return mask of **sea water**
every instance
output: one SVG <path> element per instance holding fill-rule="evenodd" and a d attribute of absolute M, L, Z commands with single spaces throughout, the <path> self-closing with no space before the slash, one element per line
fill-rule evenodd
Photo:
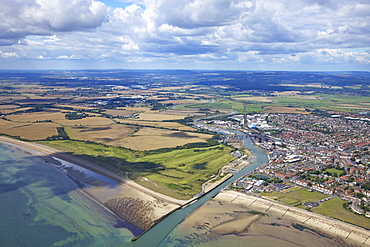
<path fill-rule="evenodd" d="M 121 246 L 130 241 L 134 234 L 126 227 L 128 223 L 121 220 L 82 191 L 76 182 L 70 179 L 65 173 L 54 166 L 46 163 L 39 157 L 32 156 L 13 147 L 5 145 L 0 145 L 0 246 L 78 246 Z"/>

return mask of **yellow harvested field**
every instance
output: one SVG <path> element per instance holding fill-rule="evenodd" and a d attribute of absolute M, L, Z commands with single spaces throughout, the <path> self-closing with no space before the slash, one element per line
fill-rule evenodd
<path fill-rule="evenodd" d="M 65 114 L 58 110 L 47 110 L 39 112 L 26 113 L 14 115 L 9 115 L 6 117 L 12 121 L 17 122 L 30 123 L 38 121 L 51 120 L 57 122 L 61 120 L 65 119 Z"/>
<path fill-rule="evenodd" d="M 276 92 L 272 93 L 273 95 L 278 96 L 283 96 L 292 95 L 296 95 L 302 92 L 298 91 L 285 91 L 281 92 L 275 91 Z"/>
<path fill-rule="evenodd" d="M 98 108 L 95 107 L 82 106 L 72 105 L 54 105 L 57 107 L 65 107 L 72 108 L 76 110 L 93 110 Z"/>
<path fill-rule="evenodd" d="M 24 139 L 31 140 L 40 140 L 58 134 L 56 127 L 60 127 L 60 125 L 53 123 L 35 123 L 31 124 L 28 124 L 23 126 L 10 128 L 5 130 L 0 131 L 5 134 L 15 136 L 19 136 Z"/>
<path fill-rule="evenodd" d="M 29 123 L 18 123 L 5 120 L 1 119 L 0 120 L 0 130 L 8 129 L 21 126 L 29 125 Z"/>
<path fill-rule="evenodd" d="M 45 100 L 47 99 L 51 99 L 51 97 L 46 97 L 34 94 L 26 93 L 25 93 L 22 95 L 28 98 L 26 99 L 32 100 L 36 99 L 35 100 L 41 99 Z M 33 102 L 36 104 L 37 104 L 37 102 Z"/>
<path fill-rule="evenodd" d="M 20 106 L 14 105 L 0 105 L 0 110 L 4 110 L 15 109 L 19 107 Z"/>
<path fill-rule="evenodd" d="M 83 112 L 90 117 L 100 117 L 103 115 L 99 113 Z"/>
<path fill-rule="evenodd" d="M 107 144 L 118 139 L 126 137 L 130 135 L 134 132 L 137 127 L 124 125 L 112 124 L 114 125 L 107 125 L 88 127 L 90 126 L 82 126 L 66 127 L 65 130 L 71 139 L 86 140 L 104 143 Z"/>
<path fill-rule="evenodd" d="M 203 134 L 177 131 L 166 130 L 162 129 L 149 128 L 143 127 L 133 136 L 125 138 L 112 142 L 111 144 L 124 147 L 129 148 L 136 150 L 152 150 L 161 148 L 174 147 L 184 145 L 188 143 L 203 142 L 212 137 L 212 135 Z"/>
<path fill-rule="evenodd" d="M 2 114 L 7 114 L 21 111 L 25 111 L 33 108 L 29 107 L 22 107 L 24 108 L 20 108 L 8 109 L 0 110 Z"/>
<path fill-rule="evenodd" d="M 174 109 L 172 110 L 165 110 L 160 112 L 161 114 L 172 115 L 189 116 L 201 116 L 206 114 L 200 113 L 199 114 L 198 109 L 191 109 L 187 110 L 179 109 Z"/>
<path fill-rule="evenodd" d="M 1 95 L 0 98 L 1 101 L 13 101 L 25 99 L 27 98 L 24 96 L 5 96 Z"/>
<path fill-rule="evenodd" d="M 300 108 L 286 107 L 272 106 L 268 106 L 264 108 L 269 110 L 263 112 L 268 113 L 289 113 L 306 114 L 311 114 L 308 112 L 306 112 L 304 108 Z"/>
<path fill-rule="evenodd" d="M 176 129 L 184 131 L 193 131 L 197 129 L 195 129 L 189 126 L 183 125 L 179 123 L 174 122 L 170 122 L 150 121 L 142 121 L 123 119 L 115 119 L 117 122 L 127 124 L 141 125 L 146 126 L 150 126 L 160 128 Z"/>
<path fill-rule="evenodd" d="M 171 100 L 161 101 L 161 103 L 167 104 L 171 103 L 175 105 L 186 104 L 198 103 L 201 104 L 208 103 L 211 101 L 209 100 L 202 100 L 186 99 L 182 99 L 180 100 Z"/>
<path fill-rule="evenodd" d="M 197 87 L 194 85 L 188 85 L 184 86 L 180 86 L 166 87 L 154 88 L 151 90 L 164 91 L 169 91 L 183 89 L 188 89 L 193 87 Z"/>
<path fill-rule="evenodd" d="M 110 110 L 106 110 L 104 113 L 108 114 L 115 117 L 118 116 L 122 116 L 130 114 L 134 113 L 132 112 L 134 111 L 124 110 L 114 110 L 108 109 Z"/>
<path fill-rule="evenodd" d="M 58 123 L 65 126 L 75 126 L 79 125 L 86 126 L 92 126 L 109 125 L 114 123 L 113 121 L 107 118 L 99 117 L 88 117 L 86 118 L 74 120 L 69 120 L 64 118 L 63 120 L 59 120 Z"/>
<path fill-rule="evenodd" d="M 183 119 L 187 116 L 183 115 L 169 115 L 165 114 L 151 113 L 140 113 L 138 117 L 139 120 L 151 121 L 155 121 L 172 120 Z"/>
<path fill-rule="evenodd" d="M 152 108 L 146 107 L 123 107 L 121 108 L 117 108 L 120 110 L 124 110 L 131 111 L 136 113 L 141 112 L 151 112 L 150 109 Z"/>
<path fill-rule="evenodd" d="M 272 102 L 272 100 L 270 98 L 266 97 L 238 97 L 233 99 L 240 100 L 247 100 L 251 101 L 266 102 Z"/>

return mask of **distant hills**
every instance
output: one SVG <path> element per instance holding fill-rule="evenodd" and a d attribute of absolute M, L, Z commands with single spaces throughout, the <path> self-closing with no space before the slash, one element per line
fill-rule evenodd
<path fill-rule="evenodd" d="M 334 87 L 351 87 L 360 86 L 362 91 L 367 91 L 370 81 L 370 72 L 362 71 L 322 72 L 300 72 L 278 71 L 213 71 L 191 70 L 83 70 L 61 71 L 18 71 L 4 70 L 0 72 L 0 79 L 4 82 L 9 81 L 28 82 L 36 82 L 44 85 L 77 86 L 94 86 L 119 85 L 123 86 L 144 85 L 149 88 L 154 87 L 190 85 L 200 85 L 215 86 L 217 85 L 228 86 L 230 90 L 251 90 L 278 91 L 293 90 L 298 85 L 302 92 L 302 85 L 305 86 L 305 90 L 325 90 L 325 86 Z"/>

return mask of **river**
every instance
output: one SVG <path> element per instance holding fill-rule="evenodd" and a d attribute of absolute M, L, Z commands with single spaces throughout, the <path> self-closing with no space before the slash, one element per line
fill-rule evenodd
<path fill-rule="evenodd" d="M 246 148 L 253 152 L 256 157 L 256 161 L 250 165 L 244 168 L 230 178 L 196 201 L 192 204 L 180 210 L 176 211 L 165 218 L 135 241 L 130 244 L 126 244 L 129 246 L 159 246 L 163 243 L 166 238 L 177 225 L 182 222 L 184 218 L 207 201 L 216 195 L 224 188 L 247 173 L 252 171 L 259 167 L 265 163 L 269 161 L 267 154 L 260 149 L 255 146 L 248 136 L 247 138 L 245 134 L 236 130 L 237 134 L 243 138 L 243 143 Z"/>
<path fill-rule="evenodd" d="M 238 131 L 237 135 L 242 135 L 244 145 L 256 155 L 256 162 L 246 167 L 205 195 L 190 205 L 169 215 L 135 241 L 131 241 L 138 229 L 134 226 L 121 220 L 92 199 L 79 189 L 78 185 L 67 176 L 62 170 L 68 170 L 73 168 L 66 165 L 61 169 L 55 169 L 54 165 L 47 164 L 38 157 L 32 156 L 8 145 L 0 145 L 0 202 L 0 222 L 0 242 L 2 246 L 138 246 L 160 246 L 173 229 L 189 214 L 211 198 L 228 185 L 245 174 L 252 171 L 269 160 L 267 156 L 262 150 L 255 147 L 250 139 L 246 137 L 244 133 Z M 115 182 L 108 181 L 100 176 L 89 171 L 80 171 L 87 177 L 96 179 L 110 184 Z M 80 169 L 74 166 L 73 171 Z"/>

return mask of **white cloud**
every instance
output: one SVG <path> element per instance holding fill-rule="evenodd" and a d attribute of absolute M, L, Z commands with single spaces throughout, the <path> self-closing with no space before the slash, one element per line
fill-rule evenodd
<path fill-rule="evenodd" d="M 17 54 L 14 52 L 4 52 L 0 51 L 0 57 L 5 58 L 17 58 L 19 57 L 18 54 Z"/>
<path fill-rule="evenodd" d="M 62 40 L 60 39 L 55 35 L 51 35 L 53 36 L 49 36 L 47 40 L 44 40 L 44 43 L 53 42 L 57 42 Z"/>
<path fill-rule="evenodd" d="M 0 20 L 2 21 L 0 25 L 0 45 L 7 45 L 16 43 L 18 39 L 26 37 L 28 35 L 44 35 L 51 34 L 55 32 L 76 31 L 93 29 L 102 25 L 106 18 L 106 6 L 100 2 L 92 0 L 70 0 L 66 1 L 62 0 L 0 0 Z"/>
<path fill-rule="evenodd" d="M 242 1 L 236 0 L 232 1 L 228 0 L 195 0 L 191 1 L 183 0 L 178 1 L 166 0 L 157 1 L 157 5 L 155 11 L 158 15 L 158 24 L 168 24 L 182 28 L 186 28 L 209 27 L 226 25 L 234 23 L 253 10 L 255 4 L 251 1 Z"/>
<path fill-rule="evenodd" d="M 126 1 L 123 8 L 109 8 L 103 4 L 104 0 L 33 0 L 0 0 L 0 45 L 6 48 L 3 52 L 16 54 L 21 58 L 34 58 L 40 56 L 53 59 L 82 59 L 112 61 L 161 62 L 168 61 L 202 62 L 235 61 L 235 63 L 280 63 L 278 64 L 341 62 L 359 64 L 368 64 L 369 58 L 368 53 L 353 51 L 349 52 L 344 49 L 370 47 L 370 3 L 366 0 L 178 0 L 152 0 Z"/>

